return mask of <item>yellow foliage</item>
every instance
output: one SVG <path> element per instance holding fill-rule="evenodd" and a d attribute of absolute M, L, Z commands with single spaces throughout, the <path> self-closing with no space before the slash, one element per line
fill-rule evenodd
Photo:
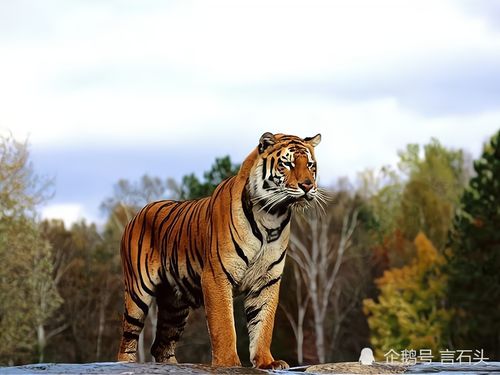
<path fill-rule="evenodd" d="M 385 271 L 382 277 L 375 281 L 380 293 L 378 300 L 368 299 L 364 300 L 364 312 L 368 317 L 368 323 L 371 330 L 371 340 L 377 357 L 383 360 L 383 355 L 392 349 L 398 352 L 405 349 L 430 349 L 435 353 L 446 346 L 448 325 L 452 314 L 443 307 L 445 295 L 446 279 L 440 267 L 445 261 L 444 256 L 439 253 L 424 233 L 420 232 L 415 238 L 416 256 L 409 265 L 399 268 L 395 268 Z"/>

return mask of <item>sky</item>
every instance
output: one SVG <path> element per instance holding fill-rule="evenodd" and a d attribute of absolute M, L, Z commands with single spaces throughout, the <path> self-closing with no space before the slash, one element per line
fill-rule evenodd
<path fill-rule="evenodd" d="M 494 0 L 412 1 L 335 0 L 173 1 L 84 0 L 0 1 L 0 132 L 13 134 L 19 140 L 28 139 L 33 165 L 39 174 L 54 178 L 54 197 L 41 208 L 41 216 L 63 218 L 68 224 L 82 218 L 101 223 L 105 220 L 98 209 L 101 202 L 113 194 L 113 184 L 123 177 L 136 182 L 143 174 L 180 179 L 182 175 L 193 172 L 201 175 L 218 156 L 230 155 L 234 162 L 241 162 L 257 144 L 261 134 L 267 131 L 309 136 L 322 133 L 322 143 L 316 148 L 321 185 L 329 186 L 342 176 L 354 178 L 359 171 L 397 162 L 397 152 L 409 143 L 425 144 L 434 136 L 448 147 L 467 149 L 474 157 L 479 156 L 483 144 L 500 126 L 500 2 Z"/>

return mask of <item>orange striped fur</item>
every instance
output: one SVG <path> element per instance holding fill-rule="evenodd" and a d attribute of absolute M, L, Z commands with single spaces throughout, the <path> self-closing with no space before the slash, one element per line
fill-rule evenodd
<path fill-rule="evenodd" d="M 257 146 L 244 161 L 238 174 L 222 182 L 209 198 L 180 202 L 167 200 L 150 203 L 139 212 L 125 228 L 121 245 L 125 290 L 125 309 L 123 321 L 123 332 L 118 357 L 118 361 L 136 361 L 137 342 L 152 300 L 156 298 L 158 309 L 157 333 L 151 351 L 156 361 L 176 363 L 175 346 L 183 331 L 190 310 L 204 305 L 212 346 L 212 364 L 223 366 L 241 366 L 236 349 L 236 337 L 233 316 L 233 293 L 243 293 L 250 341 L 250 356 L 254 367 L 271 369 L 288 368 L 286 362 L 273 359 L 270 348 L 280 283 L 289 237 L 290 220 L 293 206 L 308 204 L 317 200 L 319 194 L 316 182 L 316 162 L 313 149 L 320 141 L 320 135 L 304 139 L 289 135 L 265 133 Z"/>

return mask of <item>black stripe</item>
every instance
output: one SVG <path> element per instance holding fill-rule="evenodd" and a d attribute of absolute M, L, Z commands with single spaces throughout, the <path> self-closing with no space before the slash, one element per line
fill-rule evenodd
<path fill-rule="evenodd" d="M 154 249 L 154 240 L 156 236 L 155 236 L 154 232 L 153 232 L 156 227 L 156 221 L 160 212 L 165 208 L 170 206 L 176 203 L 175 201 L 164 201 L 165 203 L 160 206 L 157 210 L 154 216 L 151 227 L 153 229 L 151 230 L 150 247 L 152 249 Z"/>
<path fill-rule="evenodd" d="M 267 168 L 267 158 L 264 158 L 263 161 L 263 165 L 262 178 L 264 179 L 266 178 Z"/>
<path fill-rule="evenodd" d="M 190 294 L 183 284 L 182 281 L 178 280 L 179 276 L 175 276 L 174 270 L 172 269 L 172 265 L 170 265 L 169 269 L 170 273 L 173 277 L 172 278 L 179 293 L 187 298 L 187 300 L 182 300 L 187 303 L 191 306 L 193 304 L 189 303 L 191 302 Z"/>
<path fill-rule="evenodd" d="M 200 289 L 194 288 L 186 277 L 182 277 L 182 282 L 185 288 L 188 290 L 191 301 L 192 300 L 190 304 L 192 307 L 196 307 L 201 305 L 201 293 Z"/>
<path fill-rule="evenodd" d="M 217 253 L 218 259 L 221 265 L 222 269 L 232 286 L 236 288 L 237 284 L 230 273 L 227 271 L 222 261 L 219 251 L 219 247 L 217 245 Z"/>
<path fill-rule="evenodd" d="M 290 205 L 294 200 L 294 198 L 290 197 L 288 197 L 280 204 L 274 206 L 267 212 L 278 217 L 283 215 L 288 212 L 289 217 L 290 216 L 291 214 Z M 290 217 L 289 218 L 285 219 L 284 225 L 282 222 L 283 229 L 284 228 L 290 219 Z"/>
<path fill-rule="evenodd" d="M 135 293 L 131 292 L 130 295 L 135 304 L 142 310 L 145 315 L 149 314 L 148 313 L 149 308 L 147 304 L 142 301 Z"/>
<path fill-rule="evenodd" d="M 250 307 L 246 309 L 245 310 L 247 321 L 249 323 L 259 314 L 262 309 L 262 305 L 261 307 L 257 308 Z"/>
<path fill-rule="evenodd" d="M 191 202 L 186 200 L 186 203 L 179 211 L 177 215 L 168 226 L 162 239 L 162 247 L 166 248 L 168 239 L 169 239 L 172 233 L 176 228 L 178 221 L 182 218 L 181 225 L 185 218 L 186 214 L 185 215 L 186 208 L 188 211 L 191 206 Z M 179 227 L 176 234 L 173 239 L 173 242 L 171 248 L 170 261 L 170 265 L 169 269 L 174 277 L 179 275 L 178 252 L 178 243 L 180 238 L 181 232 L 181 226 Z M 168 254 L 168 248 L 166 252 Z"/>
<path fill-rule="evenodd" d="M 265 227 L 265 229 L 267 233 L 267 242 L 269 243 L 274 241 L 280 238 L 282 232 L 288 224 L 290 220 L 291 216 L 291 212 L 289 208 L 286 206 L 284 206 L 284 209 L 288 211 L 288 215 L 280 225 L 278 228 L 270 228 L 270 229 Z"/>
<path fill-rule="evenodd" d="M 255 221 L 250 201 L 247 197 L 247 194 L 246 189 L 243 189 L 241 200 L 242 200 L 242 205 L 245 216 L 251 227 L 252 232 L 256 238 L 260 240 L 262 246 L 263 242 L 263 239 L 262 234 L 259 230 L 256 222 Z"/>
<path fill-rule="evenodd" d="M 257 290 L 255 291 L 250 291 L 249 296 L 253 298 L 258 297 L 263 290 L 279 282 L 281 278 L 281 274 L 279 277 L 271 280 L 266 284 Z"/>
<path fill-rule="evenodd" d="M 271 171 L 270 177 L 273 177 L 274 175 L 273 171 L 274 167 L 275 159 L 273 158 L 271 158 L 270 167 L 270 173 Z"/>
<path fill-rule="evenodd" d="M 194 260 L 195 256 L 194 251 L 196 247 L 193 243 L 196 237 L 192 235 L 192 229 L 197 222 L 196 220 L 200 205 L 198 200 L 193 203 L 193 205 L 190 214 L 187 231 L 187 236 L 188 240 L 186 252 L 186 262 L 190 264 L 190 258 Z M 189 268 L 188 271 L 189 274 Z"/>
<path fill-rule="evenodd" d="M 243 251 L 234 238 L 232 231 L 230 229 L 230 232 L 234 247 L 235 247 L 236 252 L 245 263 L 248 267 L 249 263 L 248 259 Z M 231 219 L 232 221 L 232 218 Z"/>
<path fill-rule="evenodd" d="M 145 258 L 146 270 L 146 274 L 148 278 L 148 279 L 151 284 L 156 290 L 156 285 L 152 279 L 150 272 L 149 265 L 148 267 L 149 263 L 148 258 L 149 258 L 149 254 L 146 254 Z"/>
<path fill-rule="evenodd" d="M 250 330 L 250 327 L 252 327 L 256 325 L 261 322 L 261 319 L 256 319 L 258 320 L 255 320 L 247 324 L 247 325 Z"/>
<path fill-rule="evenodd" d="M 129 224 L 128 243 L 127 252 L 126 256 L 128 273 L 133 279 L 134 283 L 137 287 L 135 289 L 139 290 L 140 289 L 139 284 L 139 280 L 135 277 L 132 276 L 134 276 L 134 270 L 132 262 L 131 249 L 132 235 L 135 225 L 137 219 L 140 214 L 139 212 L 138 215 L 137 213 Z"/>
<path fill-rule="evenodd" d="M 160 247 L 161 251 L 163 252 L 163 256 L 161 257 L 162 261 L 162 266 L 166 266 L 166 252 L 168 235 L 169 231 L 171 228 L 171 223 L 166 229 L 164 234 L 162 236 L 163 227 L 174 213 L 174 212 L 178 212 L 180 209 L 184 207 L 186 202 L 179 202 L 181 203 L 175 202 L 177 203 L 168 213 L 162 220 L 159 226 L 158 233 L 159 236 L 161 236 Z"/>
<path fill-rule="evenodd" d="M 211 261 L 211 257 L 210 256 L 208 257 L 209 267 L 210 267 L 213 278 L 215 279 L 215 272 Z"/>
<path fill-rule="evenodd" d="M 220 193 L 226 188 L 231 181 L 235 182 L 234 181 L 234 176 L 233 176 L 221 182 L 216 188 L 210 199 L 209 212 L 210 216 L 212 215 L 214 206 Z"/>
<path fill-rule="evenodd" d="M 139 335 L 136 334 L 131 332 L 124 331 L 123 333 L 123 337 L 126 339 L 131 340 L 137 340 L 139 339 Z"/>
<path fill-rule="evenodd" d="M 181 327 L 185 326 L 187 319 L 188 314 L 186 312 L 185 314 L 179 315 L 170 315 L 166 317 L 162 317 L 160 321 L 161 321 L 161 324 L 165 324 L 171 327 Z"/>
<path fill-rule="evenodd" d="M 200 284 L 201 279 L 199 274 L 195 272 L 191 265 L 191 260 L 190 262 L 189 258 L 186 258 L 186 262 L 188 274 L 194 283 L 196 287 L 200 288 L 201 284 L 201 282 Z"/>
<path fill-rule="evenodd" d="M 286 249 L 285 249 L 277 260 L 270 264 L 268 268 L 268 272 L 275 266 L 281 263 L 283 260 L 286 254 Z"/>
<path fill-rule="evenodd" d="M 145 324 L 138 319 L 137 319 L 131 316 L 126 312 L 125 311 L 124 316 L 125 320 L 130 324 L 136 326 L 140 328 L 143 328 Z"/>
<path fill-rule="evenodd" d="M 143 249 L 142 250 L 143 241 L 146 231 L 147 215 L 149 211 L 154 205 L 147 205 L 142 211 L 142 226 L 137 245 L 138 245 L 137 258 L 137 271 L 139 279 L 141 284 L 142 290 L 149 294 L 149 295 L 154 296 L 154 292 L 145 284 L 141 269 L 141 257 Z"/>

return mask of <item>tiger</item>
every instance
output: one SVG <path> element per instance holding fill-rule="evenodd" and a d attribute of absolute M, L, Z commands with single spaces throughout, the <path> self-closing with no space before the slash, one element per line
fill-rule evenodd
<path fill-rule="evenodd" d="M 320 201 L 322 193 L 317 184 L 317 166 L 314 149 L 321 142 L 321 135 L 303 138 L 296 136 L 266 132 L 260 138 L 258 144 L 245 159 L 236 175 L 221 182 L 210 197 L 184 201 L 165 200 L 149 203 L 124 228 L 121 244 L 121 254 L 124 277 L 124 311 L 118 361 L 136 362 L 138 340 L 151 303 L 155 297 L 158 309 L 156 335 L 150 352 L 157 362 L 176 363 L 175 347 L 183 332 L 190 310 L 204 306 L 211 346 L 212 366 L 242 366 L 236 348 L 236 333 L 233 315 L 233 295 L 243 294 L 249 341 L 250 361 L 256 369 L 285 369 L 289 367 L 285 361 L 273 359 L 270 349 L 281 281 L 290 234 L 290 224 L 293 208 L 309 206 Z"/>

